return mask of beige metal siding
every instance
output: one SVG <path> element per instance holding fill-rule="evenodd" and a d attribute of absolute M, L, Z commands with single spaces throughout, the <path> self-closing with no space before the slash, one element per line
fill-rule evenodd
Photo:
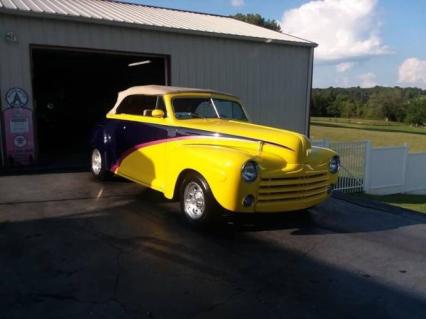
<path fill-rule="evenodd" d="M 286 128 L 302 132 L 306 131 L 306 118 L 307 92 L 309 84 L 310 47 L 295 46 L 189 35 L 86 23 L 7 15 L 0 15 L 0 87 L 3 106 L 5 90 L 15 86 L 22 87 L 31 95 L 30 61 L 30 44 L 146 53 L 167 54 L 171 56 L 171 85 L 207 88 L 228 92 L 240 96 L 255 122 Z M 8 43 L 4 41 L 4 34 L 9 31 L 15 32 L 19 43 Z"/>

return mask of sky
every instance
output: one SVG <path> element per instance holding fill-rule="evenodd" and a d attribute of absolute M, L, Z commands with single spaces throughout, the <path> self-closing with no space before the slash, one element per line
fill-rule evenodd
<path fill-rule="evenodd" d="M 313 41 L 319 45 L 315 50 L 313 84 L 314 88 L 335 87 L 350 87 L 354 86 L 371 87 L 378 85 L 385 86 L 418 87 L 426 89 L 426 0 L 317 0 L 313 1 L 291 0 L 128 0 L 128 1 L 157 6 L 227 15 L 238 13 L 258 13 L 267 18 L 277 20 L 281 25 L 283 32 Z"/>

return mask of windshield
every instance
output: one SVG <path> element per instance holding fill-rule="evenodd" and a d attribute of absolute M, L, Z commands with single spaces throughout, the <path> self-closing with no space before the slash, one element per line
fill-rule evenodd
<path fill-rule="evenodd" d="M 236 101 L 214 98 L 203 97 L 193 98 L 184 97 L 180 98 L 174 98 L 172 102 L 176 118 L 181 119 L 208 118 L 214 118 L 229 119 L 241 121 L 247 121 L 247 118 L 241 105 Z"/>

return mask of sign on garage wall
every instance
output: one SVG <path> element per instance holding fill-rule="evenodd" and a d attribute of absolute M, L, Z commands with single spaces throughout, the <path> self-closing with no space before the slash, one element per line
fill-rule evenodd
<path fill-rule="evenodd" d="M 33 161 L 34 155 L 33 113 L 29 105 L 29 95 L 23 88 L 15 87 L 6 91 L 5 98 L 6 105 L 3 111 L 5 138 L 6 158 L 8 164 L 28 165 Z"/>

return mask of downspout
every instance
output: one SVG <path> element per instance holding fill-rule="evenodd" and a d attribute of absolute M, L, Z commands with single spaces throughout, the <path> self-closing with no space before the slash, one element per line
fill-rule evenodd
<path fill-rule="evenodd" d="M 311 47 L 310 50 L 307 79 L 306 101 L 306 116 L 305 122 L 306 124 L 305 129 L 305 133 L 309 138 L 310 136 L 310 111 L 312 91 L 313 69 L 314 51 L 314 47 Z"/>

